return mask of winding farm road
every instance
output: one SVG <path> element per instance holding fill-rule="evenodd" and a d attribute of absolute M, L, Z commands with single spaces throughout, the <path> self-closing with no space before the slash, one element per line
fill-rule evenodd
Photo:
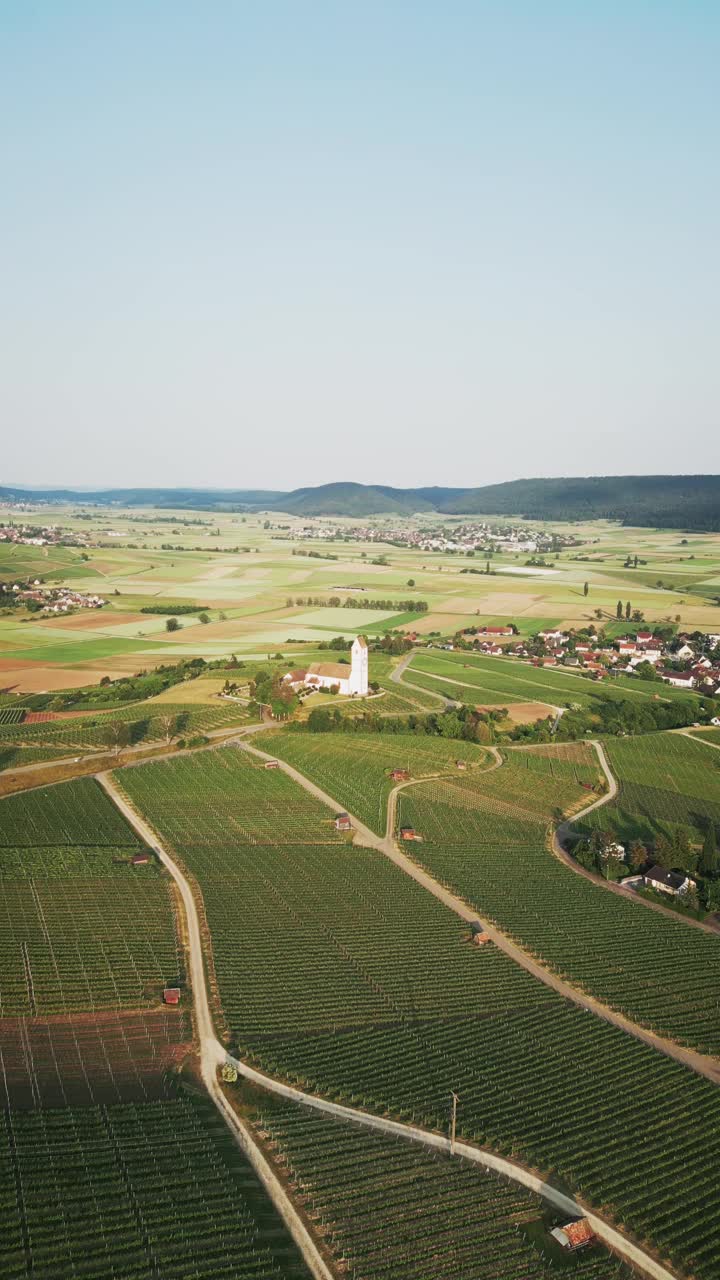
<path fill-rule="evenodd" d="M 439 692 L 428 690 L 402 678 L 416 652 L 412 649 L 390 673 L 390 680 L 394 683 L 437 699 L 440 704 L 446 708 L 459 705 L 456 701 Z"/>
<path fill-rule="evenodd" d="M 594 747 L 608 784 L 607 792 L 558 826 L 552 833 L 551 851 L 564 865 L 576 874 L 611 893 L 664 916 L 672 921 L 710 934 L 717 937 L 720 929 L 703 921 L 683 916 L 669 908 L 640 896 L 631 888 L 610 880 L 582 866 L 566 850 L 565 843 L 570 837 L 575 823 L 600 807 L 609 803 L 617 796 L 619 789 L 617 782 L 610 768 L 603 745 L 597 739 L 588 743 Z M 533 750 L 531 745 L 513 750 Z"/>
<path fill-rule="evenodd" d="M 203 1080 L 211 1097 L 240 1146 L 249 1159 L 296 1242 L 313 1276 L 320 1280 L 336 1280 L 308 1230 L 249 1127 L 232 1109 L 217 1081 L 218 1067 L 229 1062 L 242 1077 L 277 1095 L 335 1117 L 432 1148 L 451 1152 L 450 1140 L 441 1134 L 380 1117 L 356 1108 L 347 1107 L 297 1089 L 260 1072 L 228 1054 L 215 1035 L 209 1001 L 198 914 L 189 883 L 150 825 L 131 807 L 109 774 L 100 774 L 97 781 L 143 841 L 153 849 L 176 883 L 184 906 L 189 969 Z M 678 1276 L 594 1212 L 564 1194 L 521 1165 L 460 1140 L 455 1141 L 454 1152 L 539 1194 L 567 1217 L 587 1216 L 594 1232 L 609 1248 L 653 1280 L 678 1280 Z M 289 766 L 281 766 L 292 776 L 296 776 L 313 795 L 338 808 L 331 800 Z M 382 843 L 367 828 L 363 828 L 378 848 Z M 268 759 L 267 753 L 248 748 L 252 753 Z"/>

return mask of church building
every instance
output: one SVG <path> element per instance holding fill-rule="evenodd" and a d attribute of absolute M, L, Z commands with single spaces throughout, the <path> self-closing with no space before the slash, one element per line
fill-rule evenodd
<path fill-rule="evenodd" d="M 339 693 L 348 696 L 353 695 L 366 696 L 369 690 L 368 671 L 368 648 L 366 638 L 358 635 L 352 645 L 350 666 L 344 663 L 313 663 L 307 669 L 290 671 L 282 678 L 293 686 L 293 690 L 305 687 L 326 688 L 337 686 Z"/>

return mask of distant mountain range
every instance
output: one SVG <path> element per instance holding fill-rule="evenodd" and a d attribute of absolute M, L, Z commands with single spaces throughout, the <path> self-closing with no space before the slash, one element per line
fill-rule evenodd
<path fill-rule="evenodd" d="M 409 515 L 431 511 L 451 515 L 490 515 L 556 521 L 570 521 L 603 518 L 629 525 L 720 532 L 720 476 L 625 476 L 518 480 L 470 489 L 433 487 L 409 489 L 341 482 L 297 489 L 290 492 L 232 489 L 112 489 L 93 491 L 66 489 L 0 487 L 0 501 L 33 501 L 66 502 L 85 506 L 92 504 L 208 511 L 249 511 L 270 510 L 300 516 L 344 516 L 358 519 L 374 515 Z"/>

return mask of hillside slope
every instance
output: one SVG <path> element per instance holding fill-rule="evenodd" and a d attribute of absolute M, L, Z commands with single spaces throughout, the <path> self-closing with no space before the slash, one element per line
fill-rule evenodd
<path fill-rule="evenodd" d="M 407 489 L 343 482 L 300 488 L 288 493 L 261 490 L 121 489 L 88 492 L 69 490 L 0 488 L 0 501 L 38 501 L 205 510 L 273 510 L 300 516 L 339 516 L 362 518 L 373 515 L 410 515 L 429 511 L 450 515 L 490 515 L 556 521 L 601 519 L 618 520 L 621 524 L 720 532 L 720 475 L 689 476 L 626 476 L 534 478 L 466 489 L 433 486 Z"/>

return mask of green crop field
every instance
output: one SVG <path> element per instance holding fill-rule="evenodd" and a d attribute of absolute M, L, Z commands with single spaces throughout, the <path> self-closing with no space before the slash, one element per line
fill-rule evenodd
<path fill-rule="evenodd" d="M 466 691 L 459 700 L 474 700 L 493 705 L 524 701 L 540 701 L 562 706 L 573 703 L 590 708 L 597 699 L 626 699 L 645 701 L 653 698 L 656 688 L 650 689 L 621 676 L 599 684 L 586 676 L 559 669 L 536 667 L 513 658 L 491 657 L 469 653 L 434 651 L 414 654 L 407 674 L 413 682 L 420 672 L 433 683 L 423 685 L 443 692 L 447 681 L 454 681 Z M 677 692 L 663 686 L 662 697 L 677 696 Z M 447 696 L 461 697 L 448 691 Z"/>
<path fill-rule="evenodd" d="M 0 1122 L 0 1165 L 3 1221 L 2 1274 L 5 1280 L 82 1280 L 217 1280 L 306 1280 L 309 1274 L 246 1161 L 211 1104 L 180 1095 L 171 1100 L 144 1104 L 37 1111 L 5 1111 Z"/>
<path fill-rule="evenodd" d="M 8 797 L 0 801 L 0 1014 L 30 1016 L 159 1004 L 162 988 L 182 971 L 167 876 L 155 865 L 132 867 L 129 860 L 140 849 L 137 838 L 94 781 L 82 780 Z"/>
<path fill-rule="evenodd" d="M 557 777 L 556 754 L 592 751 L 580 744 L 564 747 L 509 751 L 503 768 L 483 776 L 423 784 L 400 793 L 398 823 L 416 827 L 425 840 L 412 846 L 412 856 L 555 971 L 583 989 L 654 1030 L 705 1051 L 720 1053 L 720 1024 L 716 1015 L 720 994 L 720 939 L 651 912 L 640 902 L 626 900 L 576 874 L 547 851 L 547 822 L 556 806 L 565 810 L 582 793 L 566 778 Z M 577 775 L 591 781 L 594 769 L 583 763 Z M 588 817 L 604 824 L 606 806 Z M 683 740 L 665 734 L 671 742 Z"/>
<path fill-rule="evenodd" d="M 346 809 L 378 834 L 385 834 L 388 796 L 396 784 L 389 775 L 393 768 L 409 769 L 412 778 L 451 771 L 456 773 L 459 760 L 471 767 L 487 767 L 492 757 L 476 744 L 429 737 L 416 737 L 410 734 L 312 733 L 272 730 L 258 736 L 253 743 L 297 768 Z"/>
<path fill-rule="evenodd" d="M 637 737 L 610 738 L 604 743 L 612 770 L 620 785 L 619 795 L 613 803 L 590 815 L 583 825 L 613 828 L 624 841 L 638 838 L 652 841 L 658 833 L 670 834 L 680 826 L 689 828 L 694 841 L 701 844 L 710 822 L 720 831 L 720 754 L 689 735 L 673 733 L 656 733 Z"/>
<path fill-rule="evenodd" d="M 322 809 L 283 776 L 255 767 L 239 752 L 226 748 L 197 757 L 125 770 L 117 776 L 127 793 L 192 872 L 203 894 L 223 1009 L 240 1052 L 265 1070 L 349 1103 L 444 1129 L 450 1089 L 460 1094 L 459 1131 L 546 1171 L 553 1169 L 574 1191 L 614 1214 L 630 1231 L 649 1240 L 701 1280 L 714 1280 L 720 1266 L 720 1219 L 715 1201 L 715 1172 L 720 1154 L 720 1095 L 714 1085 L 553 993 L 491 946 L 473 948 L 464 925 L 379 853 L 333 842 L 320 834 Z M 691 1210 L 678 1214 L 678 1189 Z M 553 797 L 543 782 L 545 807 Z"/>
<path fill-rule="evenodd" d="M 294 1106 L 265 1107 L 256 1122 L 314 1221 L 323 1224 L 325 1241 L 360 1280 L 415 1280 L 419 1275 L 437 1280 L 541 1280 L 564 1273 L 601 1280 L 629 1277 L 629 1271 L 599 1246 L 557 1260 L 549 1229 L 559 1221 L 530 1193 L 487 1172 L 469 1161 L 444 1155 Z"/>

